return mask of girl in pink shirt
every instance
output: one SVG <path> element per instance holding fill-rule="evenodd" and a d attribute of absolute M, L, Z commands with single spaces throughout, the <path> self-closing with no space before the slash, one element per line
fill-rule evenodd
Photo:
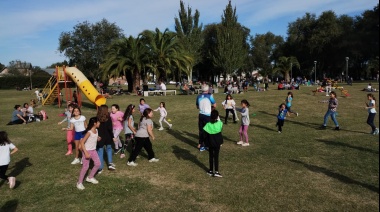
<path fill-rule="evenodd" d="M 120 111 L 119 105 L 115 104 L 114 103 L 111 107 L 111 112 L 110 116 L 112 121 L 114 138 L 113 140 L 115 144 L 115 154 L 119 153 L 122 147 L 122 143 L 119 137 L 119 135 L 123 129 L 123 119 L 124 113 Z"/>

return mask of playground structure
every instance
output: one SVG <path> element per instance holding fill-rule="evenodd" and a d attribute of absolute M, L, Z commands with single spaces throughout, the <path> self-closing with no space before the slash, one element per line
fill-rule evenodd
<path fill-rule="evenodd" d="M 93 103 L 97 106 L 100 106 L 106 103 L 106 98 L 100 94 L 92 84 L 87 78 L 80 70 L 75 67 L 64 67 L 57 67 L 53 75 L 49 80 L 46 85 L 42 90 L 42 105 L 51 105 L 57 102 L 58 106 L 61 107 L 62 101 L 62 96 L 60 95 L 64 90 L 65 101 L 73 101 L 73 94 L 71 88 L 76 87 L 78 105 L 81 106 L 82 104 L 81 92 L 87 97 L 89 101 Z"/>

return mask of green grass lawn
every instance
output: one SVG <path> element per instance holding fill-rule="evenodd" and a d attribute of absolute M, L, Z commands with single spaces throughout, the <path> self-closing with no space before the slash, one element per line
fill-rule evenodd
<path fill-rule="evenodd" d="M 327 130 L 322 131 L 317 129 L 323 122 L 323 118 L 328 105 L 317 101 L 329 99 L 323 94 L 312 95 L 312 87 L 301 86 L 301 90 L 294 91 L 293 109 L 299 113 L 298 117 L 293 116 L 286 119 L 282 134 L 277 133 L 275 125 L 278 106 L 285 99 L 287 91 L 270 90 L 266 92 L 255 92 L 251 90 L 247 93 L 233 96 L 236 102 L 246 99 L 250 102 L 251 124 L 249 130 L 250 147 L 237 146 L 239 124 L 233 124 L 231 118 L 223 130 L 225 141 L 220 154 L 220 168 L 223 178 L 211 178 L 205 173 L 208 166 L 208 152 L 199 152 L 196 148 L 198 141 L 197 116 L 198 112 L 195 106 L 195 95 L 151 96 L 145 98 L 147 103 L 153 108 L 158 107 L 160 101 L 164 101 L 173 126 L 172 130 L 154 131 L 156 139 L 153 143 L 153 148 L 160 161 L 156 163 L 149 163 L 144 152 L 137 161 L 138 167 L 128 167 L 125 159 L 114 156 L 115 171 L 106 171 L 95 177 L 101 182 L 97 185 L 84 183 L 86 190 L 80 191 L 75 186 L 80 170 L 80 165 L 71 165 L 74 156 L 66 156 L 66 135 L 57 124 L 63 118 L 57 115 L 65 110 L 54 106 L 37 107 L 36 111 L 43 109 L 47 111 L 49 119 L 45 121 L 15 126 L 7 126 L 15 104 L 22 104 L 35 97 L 33 91 L 0 90 L 1 106 L 0 120 L 1 130 L 5 130 L 19 150 L 12 158 L 7 174 L 16 176 L 17 182 L 15 189 L 10 190 L 5 182 L 0 181 L 0 211 L 196 211 L 379 211 L 379 136 L 369 135 L 370 127 L 366 124 L 367 114 L 365 108 L 366 92 L 360 91 L 367 83 L 348 85 L 350 97 L 342 97 L 338 91 L 339 106 L 337 118 L 341 127 L 341 131 L 334 131 L 333 121 L 329 120 Z M 108 105 L 119 104 L 123 112 L 129 103 L 138 105 L 140 96 L 121 95 L 107 100 Z M 86 101 L 81 113 L 88 118 L 95 116 L 96 110 Z M 214 95 L 222 120 L 225 112 L 220 105 L 226 97 L 222 92 Z M 159 113 L 155 112 L 154 123 L 158 126 Z M 375 122 L 378 126 L 379 120 L 377 115 Z M 139 118 L 136 112 L 135 121 Z"/>

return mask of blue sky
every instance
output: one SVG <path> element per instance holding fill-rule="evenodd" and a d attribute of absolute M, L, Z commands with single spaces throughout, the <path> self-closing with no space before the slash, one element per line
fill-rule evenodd
<path fill-rule="evenodd" d="M 141 0 L 137 1 L 127 0 L 68 0 L 64 1 L 46 0 L 0 0 L 0 63 L 7 65 L 13 60 L 18 60 L 30 62 L 35 66 L 45 67 L 57 62 L 63 62 L 66 58 L 56 50 L 59 44 L 58 40 L 61 33 L 72 31 L 74 26 L 85 21 L 95 23 L 104 18 L 122 28 L 124 34 L 134 36 L 146 29 L 152 30 L 157 27 L 161 30 L 168 28 L 174 30 L 174 17 L 178 16 L 179 0 L 167 0 L 163 1 L 153 0 Z M 360 15 L 365 10 L 371 10 L 378 4 L 378 0 L 259 0 L 232 0 L 232 5 L 237 7 L 238 21 L 251 30 L 251 35 L 262 34 L 269 32 L 286 37 L 288 23 L 293 22 L 298 18 L 304 16 L 307 11 L 318 16 L 324 11 L 332 10 L 338 15 L 346 14 L 350 16 Z M 185 5 L 189 5 L 195 13 L 196 8 L 200 13 L 200 20 L 203 25 L 220 22 L 223 11 L 228 3 L 228 0 L 184 0 Z"/>

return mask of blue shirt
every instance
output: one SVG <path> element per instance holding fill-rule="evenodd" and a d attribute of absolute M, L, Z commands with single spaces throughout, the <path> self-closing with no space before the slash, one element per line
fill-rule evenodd
<path fill-rule="evenodd" d="M 287 112 L 287 109 L 281 110 L 280 108 L 279 113 L 277 117 L 279 120 L 285 120 Z"/>
<path fill-rule="evenodd" d="M 199 108 L 199 113 L 204 115 L 209 116 L 211 115 L 211 108 L 214 103 L 215 105 L 215 99 L 214 99 L 212 94 L 204 93 L 197 95 L 196 104 L 197 108 Z"/>
<path fill-rule="evenodd" d="M 287 107 L 291 107 L 292 101 L 292 97 L 290 96 L 286 98 L 286 105 Z"/>

